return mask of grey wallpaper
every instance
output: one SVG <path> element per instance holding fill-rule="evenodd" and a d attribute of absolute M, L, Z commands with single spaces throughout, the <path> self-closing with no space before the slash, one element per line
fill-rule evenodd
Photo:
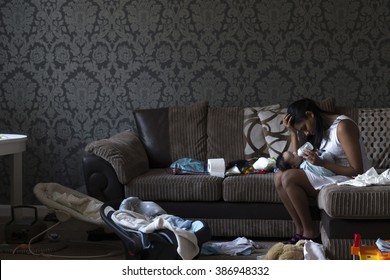
<path fill-rule="evenodd" d="M 390 1 L 380 0 L 345 1 L 340 0 L 102 0 L 0 0 L 0 133 L 23 133 L 29 136 L 27 150 L 24 154 L 24 203 L 36 203 L 32 190 L 35 183 L 53 181 L 74 188 L 84 185 L 81 164 L 84 146 L 90 141 L 106 137 L 128 128 L 135 129 L 131 113 L 134 109 L 186 104 L 201 100 L 208 100 L 212 106 L 257 106 L 278 103 L 286 105 L 291 101 L 304 96 L 319 100 L 329 96 L 337 97 L 337 105 L 350 105 L 360 107 L 381 107 L 390 105 Z M 0 203 L 9 204 L 9 187 L 10 159 L 0 157 Z"/>

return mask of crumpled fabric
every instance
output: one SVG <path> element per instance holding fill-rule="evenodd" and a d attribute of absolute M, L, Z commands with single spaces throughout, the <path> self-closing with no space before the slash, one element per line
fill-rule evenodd
<path fill-rule="evenodd" d="M 350 185 L 358 187 L 364 187 L 372 185 L 390 185 L 390 169 L 385 170 L 385 171 L 380 174 L 378 174 L 374 167 L 372 167 L 364 173 L 357 176 L 353 179 L 337 183 L 337 185 Z"/>
<path fill-rule="evenodd" d="M 199 248 L 197 244 L 197 237 L 193 231 L 177 227 L 176 225 L 183 220 L 178 217 L 171 215 L 165 214 L 152 218 L 150 218 L 142 214 L 129 210 L 115 210 L 111 217 L 114 222 L 127 228 L 140 231 L 146 233 L 151 233 L 157 230 L 162 229 L 167 229 L 173 232 L 175 236 L 178 243 L 177 251 L 180 256 L 185 260 L 190 260 L 194 258 L 199 252 Z M 172 224 L 173 220 L 177 224 Z"/>
<path fill-rule="evenodd" d="M 244 237 L 238 237 L 232 241 L 220 242 L 208 242 L 202 245 L 201 255 L 246 255 L 246 256 L 251 254 L 255 248 L 253 241 Z"/>
<path fill-rule="evenodd" d="M 323 245 L 315 242 L 311 240 L 306 240 L 305 244 L 304 245 L 304 260 L 326 260 L 325 253 L 325 251 Z"/>
<path fill-rule="evenodd" d="M 54 191 L 51 198 L 53 201 L 58 203 L 63 206 L 75 211 L 75 212 L 80 214 L 92 220 L 97 221 L 101 220 L 99 210 L 103 203 L 92 198 L 86 195 L 84 196 L 77 196 L 71 193 L 63 193 Z M 67 209 L 63 211 L 68 212 Z"/>

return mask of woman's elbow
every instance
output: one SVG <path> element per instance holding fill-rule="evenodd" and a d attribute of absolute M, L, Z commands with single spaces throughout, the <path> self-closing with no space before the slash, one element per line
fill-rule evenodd
<path fill-rule="evenodd" d="M 363 173 L 364 172 L 363 167 L 364 166 L 359 166 L 353 167 L 352 165 L 350 172 L 349 171 L 350 175 L 349 173 L 348 176 L 353 177 Z"/>

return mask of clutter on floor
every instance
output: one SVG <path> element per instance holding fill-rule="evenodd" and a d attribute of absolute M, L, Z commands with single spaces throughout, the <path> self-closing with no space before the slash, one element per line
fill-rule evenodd
<path fill-rule="evenodd" d="M 179 217 L 167 214 L 158 204 L 150 201 L 142 201 L 134 197 L 129 197 L 121 202 L 120 207 L 116 211 L 115 202 L 108 203 L 104 203 L 101 209 L 101 215 L 103 219 L 107 224 L 121 239 L 124 245 L 127 259 L 195 259 L 198 255 L 203 243 L 207 241 L 211 238 L 211 233 L 209 227 L 205 222 L 197 220 L 185 220 Z"/>
<path fill-rule="evenodd" d="M 160 206 L 151 201 L 142 201 L 135 197 L 130 197 L 123 200 L 116 211 L 112 206 L 117 203 L 106 204 L 94 198 L 70 188 L 61 185 L 56 183 L 39 183 L 34 188 L 34 193 L 38 199 L 50 209 L 54 211 L 59 223 L 65 222 L 71 218 L 71 217 L 85 222 L 107 227 L 115 232 L 122 240 L 124 245 L 125 244 L 134 248 L 124 248 L 128 251 L 126 257 L 137 258 L 150 258 L 154 259 L 158 257 L 171 258 L 177 259 L 177 253 L 180 259 L 192 259 L 196 257 L 200 250 L 200 245 L 211 238 L 210 228 L 203 221 L 185 221 L 179 217 L 167 214 Z M 166 244 L 165 250 L 174 246 L 175 248 L 175 254 L 169 255 L 163 251 Z M 156 250 L 158 244 L 163 244 L 161 248 L 157 248 L 162 253 L 156 254 Z M 148 250 L 154 254 L 145 253 Z M 184 227 L 185 223 L 189 227 Z M 166 230 L 164 233 L 159 232 Z"/>
<path fill-rule="evenodd" d="M 353 259 L 366 260 L 390 260 L 390 240 L 385 240 L 378 238 L 374 245 L 361 245 L 361 237 L 359 233 L 354 234 L 354 242 L 351 248 L 351 254 L 353 257 Z"/>
<path fill-rule="evenodd" d="M 7 244 L 13 244 L 28 243 L 32 238 L 36 236 L 43 231 L 47 229 L 47 225 L 43 221 L 38 219 L 37 207 L 21 205 L 19 206 L 11 206 L 11 219 L 5 226 L 5 240 Z M 15 211 L 21 211 L 26 209 L 33 210 L 34 215 L 32 218 L 28 217 L 17 216 Z M 39 237 L 35 239 L 35 242 L 43 239 L 43 236 L 39 236 Z"/>
<path fill-rule="evenodd" d="M 317 243 L 311 240 L 300 240 L 295 244 L 285 244 L 281 242 L 276 243 L 275 245 L 271 247 L 267 253 L 261 260 L 326 260 L 325 253 L 322 244 Z"/>
<path fill-rule="evenodd" d="M 262 259 L 263 260 L 303 260 L 304 258 L 304 248 L 305 240 L 300 240 L 295 244 L 285 244 L 281 242 L 276 243 L 275 245 L 271 247 L 267 253 Z"/>
<path fill-rule="evenodd" d="M 247 256 L 251 254 L 255 248 L 255 243 L 251 240 L 244 237 L 238 237 L 232 241 L 218 242 L 207 242 L 202 246 L 201 255 L 245 255 Z"/>

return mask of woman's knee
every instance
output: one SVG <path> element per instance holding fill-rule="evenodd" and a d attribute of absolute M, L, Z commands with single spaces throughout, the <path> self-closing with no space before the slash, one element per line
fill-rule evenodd
<path fill-rule="evenodd" d="M 298 173 L 296 169 L 288 169 L 290 170 L 286 170 L 283 175 L 280 179 L 281 181 L 281 185 L 285 187 L 285 188 L 289 186 L 295 185 L 300 174 Z"/>
<path fill-rule="evenodd" d="M 283 183 L 282 185 L 283 178 L 282 180 L 283 174 L 285 172 L 279 172 L 275 173 L 274 177 L 274 181 L 275 187 L 276 189 L 280 189 L 283 188 Z"/>

